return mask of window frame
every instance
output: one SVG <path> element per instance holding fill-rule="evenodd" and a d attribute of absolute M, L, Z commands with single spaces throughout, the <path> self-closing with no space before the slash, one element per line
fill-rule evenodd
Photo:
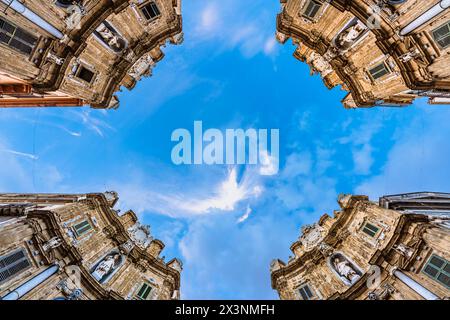
<path fill-rule="evenodd" d="M 154 289 L 155 288 L 146 281 L 144 281 L 135 292 L 134 297 L 135 300 L 140 300 L 145 301 L 149 300 L 150 295 Z M 149 290 L 146 297 L 144 298 L 138 294 L 143 290 L 144 290 L 143 294 L 146 290 Z M 145 286 L 148 288 L 144 289 L 144 287 Z"/>
<path fill-rule="evenodd" d="M 450 46 L 450 39 L 449 42 L 446 46 L 443 46 L 438 42 L 443 39 L 450 38 L 450 20 L 436 28 L 431 31 L 431 35 L 434 41 L 438 46 L 439 48 L 443 50 L 449 48 Z M 447 35 L 441 39 L 436 39 L 435 34 L 436 32 L 445 27 L 447 27 Z"/>
<path fill-rule="evenodd" d="M 361 227 L 360 230 L 364 235 L 374 239 L 378 238 L 379 234 L 382 232 L 382 228 L 377 224 L 372 222 L 373 221 L 364 221 L 364 222 Z M 377 228 L 377 230 L 374 234 L 373 236 L 363 230 L 367 229 L 371 231 L 374 231 L 370 228 L 367 228 L 367 225 L 370 225 L 376 228 Z"/>
<path fill-rule="evenodd" d="M 97 75 L 95 71 L 91 68 L 86 65 L 86 64 L 81 62 L 78 66 L 76 72 L 74 73 L 74 77 L 79 80 L 84 81 L 82 82 L 86 83 L 90 85 L 93 84 L 95 80 Z M 80 77 L 80 74 L 83 69 L 83 68 L 92 73 L 93 75 L 91 81 L 89 82 L 84 79 Z"/>
<path fill-rule="evenodd" d="M 142 18 L 148 23 L 152 22 L 156 20 L 162 16 L 162 13 L 156 1 L 152 0 L 142 4 L 141 4 L 138 6 L 139 12 Z M 144 12 L 144 8 L 152 5 L 154 5 L 155 6 L 158 13 L 155 17 L 148 19 L 147 18 Z"/>
<path fill-rule="evenodd" d="M 27 270 L 33 266 L 31 259 L 30 259 L 26 249 L 24 248 L 19 248 L 14 250 L 13 250 L 0 256 L 0 273 L 6 272 L 10 273 L 6 278 L 2 280 L 0 278 L 0 284 L 6 283 L 7 282 L 13 279 Z M 3 261 L 11 257 L 20 252 L 21 252 L 23 256 L 22 258 L 18 259 L 12 263 L 8 265 Z M 24 262 L 28 263 L 26 264 L 28 265 L 24 267 L 15 273 L 11 274 L 11 272 L 10 269 L 17 266 L 21 263 L 23 263 Z"/>
<path fill-rule="evenodd" d="M 31 56 L 37 44 L 38 44 L 39 38 L 34 35 L 26 30 L 22 28 L 11 22 L 3 17 L 0 17 L 0 22 L 1 28 L 0 26 L 1 34 L 3 34 L 10 39 L 6 42 L 1 40 L 0 43 L 15 51 L 27 56 Z M 17 41 L 22 45 L 27 47 L 31 50 L 29 52 L 20 49 L 10 44 L 13 40 Z M 28 41 L 17 36 L 18 31 L 22 33 L 32 39 L 28 39 L 35 41 L 32 43 Z M 9 31 L 3 28 L 5 23 L 15 29 L 13 31 Z"/>
<path fill-rule="evenodd" d="M 309 282 L 306 282 L 297 287 L 297 291 L 299 295 L 300 300 L 306 301 L 313 300 L 317 300 L 318 296 L 314 289 L 312 287 Z M 304 299 L 303 294 L 302 296 L 301 290 L 303 290 L 305 291 L 305 295 L 309 296 L 308 299 Z M 310 292 L 311 296 L 306 292 L 305 287 Z"/>
<path fill-rule="evenodd" d="M 391 69 L 386 62 L 387 61 L 381 61 L 383 62 L 379 63 L 372 67 L 368 69 L 368 73 L 370 77 L 373 81 L 378 81 L 392 73 L 392 71 Z M 371 71 L 381 66 L 383 65 L 384 68 L 387 72 L 384 74 L 376 78 L 375 78 L 373 73 Z M 381 70 L 377 72 L 378 74 Z"/>
<path fill-rule="evenodd" d="M 308 2 L 307 2 L 302 10 L 301 15 L 302 17 L 311 21 L 315 21 L 317 17 L 320 13 L 320 11 L 322 8 L 324 4 L 322 1 L 318 0 L 308 0 Z M 316 5 L 318 5 L 318 8 L 314 16 L 310 16 L 306 14 L 310 5 L 314 3 Z"/>
<path fill-rule="evenodd" d="M 85 218 L 87 219 L 84 219 L 80 222 L 78 222 L 72 225 L 72 229 L 76 238 L 80 238 L 88 233 L 93 230 L 94 230 L 94 227 L 90 220 L 91 219 Z M 83 232 L 82 233 L 78 232 L 77 228 L 75 227 L 83 223 L 86 222 L 89 226 L 89 228 Z"/>
<path fill-rule="evenodd" d="M 421 271 L 425 275 L 441 285 L 442 286 L 448 288 L 446 289 L 450 289 L 450 286 L 444 283 L 439 280 L 439 276 L 443 274 L 447 277 L 450 277 L 450 272 L 445 271 L 445 268 L 450 266 L 450 262 L 448 261 L 444 258 L 436 254 L 432 254 L 422 268 Z M 428 273 L 425 269 L 430 266 L 437 271 L 436 275 L 434 276 Z M 437 259 L 442 261 L 443 265 L 440 267 L 437 266 L 431 262 L 433 258 L 437 258 Z"/>

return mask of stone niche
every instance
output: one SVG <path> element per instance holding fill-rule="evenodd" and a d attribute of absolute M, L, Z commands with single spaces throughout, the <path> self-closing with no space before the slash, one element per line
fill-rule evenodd
<path fill-rule="evenodd" d="M 327 263 L 330 268 L 337 277 L 344 283 L 348 286 L 350 286 L 357 282 L 362 276 L 364 271 L 360 268 L 357 264 L 340 252 L 335 252 L 328 257 Z"/>
<path fill-rule="evenodd" d="M 90 270 L 90 272 L 94 279 L 96 279 L 99 283 L 103 284 L 107 283 L 126 261 L 126 257 L 117 249 L 110 250 L 110 252 L 94 263 Z"/>

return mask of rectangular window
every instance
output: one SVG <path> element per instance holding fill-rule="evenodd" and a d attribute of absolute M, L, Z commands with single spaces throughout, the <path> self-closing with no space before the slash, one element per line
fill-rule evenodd
<path fill-rule="evenodd" d="M 432 255 L 427 263 L 424 267 L 422 271 L 427 275 L 444 286 L 450 289 L 450 263 L 446 260 L 436 255 Z"/>
<path fill-rule="evenodd" d="M 23 271 L 27 269 L 31 266 L 30 260 L 29 260 L 25 249 L 18 249 L 6 255 L 0 257 L 0 283 L 2 283 L 9 280 Z"/>
<path fill-rule="evenodd" d="M 24 30 L 11 24 L 2 18 L 0 18 L 0 43 L 6 44 L 10 47 L 23 53 L 29 55 L 32 51 L 37 42 L 37 38 L 31 34 Z"/>
<path fill-rule="evenodd" d="M 308 284 L 302 285 L 299 289 L 300 296 L 302 300 L 312 300 L 315 296 L 312 290 Z"/>
<path fill-rule="evenodd" d="M 152 287 L 146 283 L 144 283 L 138 291 L 136 295 L 136 299 L 143 300 L 147 300 L 152 289 Z"/>
<path fill-rule="evenodd" d="M 447 48 L 450 44 L 450 21 L 443 25 L 433 31 L 432 34 L 434 39 L 442 49 Z"/>
<path fill-rule="evenodd" d="M 379 228 L 374 225 L 370 223 L 366 222 L 363 227 L 362 230 L 363 232 L 372 237 L 376 237 L 374 236 L 379 232 L 380 228 Z"/>
<path fill-rule="evenodd" d="M 77 71 L 76 76 L 80 79 L 87 82 L 87 83 L 91 83 L 93 80 L 95 75 L 96 74 L 84 66 L 82 65 L 80 65 Z"/>
<path fill-rule="evenodd" d="M 373 79 L 376 80 L 390 73 L 390 70 L 389 70 L 384 62 L 382 62 L 382 63 L 371 69 L 369 71 Z"/>
<path fill-rule="evenodd" d="M 159 9 L 155 2 L 151 2 L 141 7 L 141 10 L 147 20 L 151 20 L 157 17 L 161 14 Z"/>
<path fill-rule="evenodd" d="M 308 4 L 307 3 L 306 8 L 303 14 L 303 16 L 309 19 L 314 19 L 318 13 L 322 5 L 323 4 L 319 1 L 314 0 L 310 0 Z"/>
<path fill-rule="evenodd" d="M 73 229 L 77 237 L 79 237 L 86 233 L 90 230 L 92 229 L 92 227 L 88 220 L 85 220 L 75 225 L 74 224 Z"/>

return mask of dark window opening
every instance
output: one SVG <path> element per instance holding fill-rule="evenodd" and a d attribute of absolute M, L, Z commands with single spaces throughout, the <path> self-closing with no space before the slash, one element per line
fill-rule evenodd
<path fill-rule="evenodd" d="M 29 55 L 32 51 L 38 40 L 36 37 L 24 30 L 11 24 L 2 18 L 0 18 L 0 43 L 6 44 L 10 47 L 23 53 Z"/>
<path fill-rule="evenodd" d="M 150 3 L 145 5 L 141 7 L 141 10 L 147 20 L 151 20 L 157 17 L 161 14 L 159 9 L 155 2 L 150 2 Z"/>
<path fill-rule="evenodd" d="M 80 68 L 79 73 L 78 71 L 77 77 L 89 83 L 91 83 L 93 79 L 95 74 L 90 70 L 83 66 L 78 67 Z"/>
<path fill-rule="evenodd" d="M 318 13 L 322 5 L 322 3 L 318 1 L 314 0 L 311 0 L 308 4 L 304 13 L 302 15 L 310 19 L 314 19 Z"/>

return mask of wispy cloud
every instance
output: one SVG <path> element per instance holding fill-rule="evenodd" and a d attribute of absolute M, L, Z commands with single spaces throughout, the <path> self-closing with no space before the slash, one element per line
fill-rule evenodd
<path fill-rule="evenodd" d="M 117 183 L 120 192 L 123 200 L 122 205 L 126 207 L 130 207 L 141 213 L 146 212 L 152 212 L 175 217 L 199 216 L 211 213 L 230 212 L 234 211 L 240 203 L 249 200 L 258 198 L 263 193 L 263 187 L 258 174 L 251 170 L 246 171 L 240 179 L 238 179 L 237 168 L 231 168 L 219 183 L 212 187 L 211 184 L 207 184 L 203 187 L 198 185 L 194 180 L 192 184 L 186 181 L 183 188 L 184 192 L 176 189 L 171 185 L 163 185 L 154 181 L 150 184 L 145 184 L 141 182 L 124 183 Z"/>
<path fill-rule="evenodd" d="M 237 223 L 239 224 L 245 222 L 250 216 L 252 212 L 252 210 L 249 205 L 246 210 L 245 214 L 238 218 Z"/>
<path fill-rule="evenodd" d="M 27 158 L 33 160 L 37 160 L 39 157 L 33 154 L 22 152 L 16 151 L 14 150 L 4 149 L 0 151 L 18 156 Z"/>
<path fill-rule="evenodd" d="M 244 57 L 250 58 L 260 53 L 270 56 L 277 52 L 277 44 L 274 35 L 275 34 L 273 13 L 269 10 L 261 10 L 261 6 L 258 2 L 263 3 L 267 6 L 266 1 L 246 2 L 235 0 L 222 1 L 216 0 L 210 0 L 206 6 L 203 1 L 194 3 L 196 15 L 190 16 L 193 26 L 195 24 L 193 41 L 197 42 L 214 41 L 219 49 L 231 49 L 238 48 Z M 277 4 L 269 4 L 270 7 L 278 8 Z M 258 10 L 254 9 L 258 6 Z"/>

